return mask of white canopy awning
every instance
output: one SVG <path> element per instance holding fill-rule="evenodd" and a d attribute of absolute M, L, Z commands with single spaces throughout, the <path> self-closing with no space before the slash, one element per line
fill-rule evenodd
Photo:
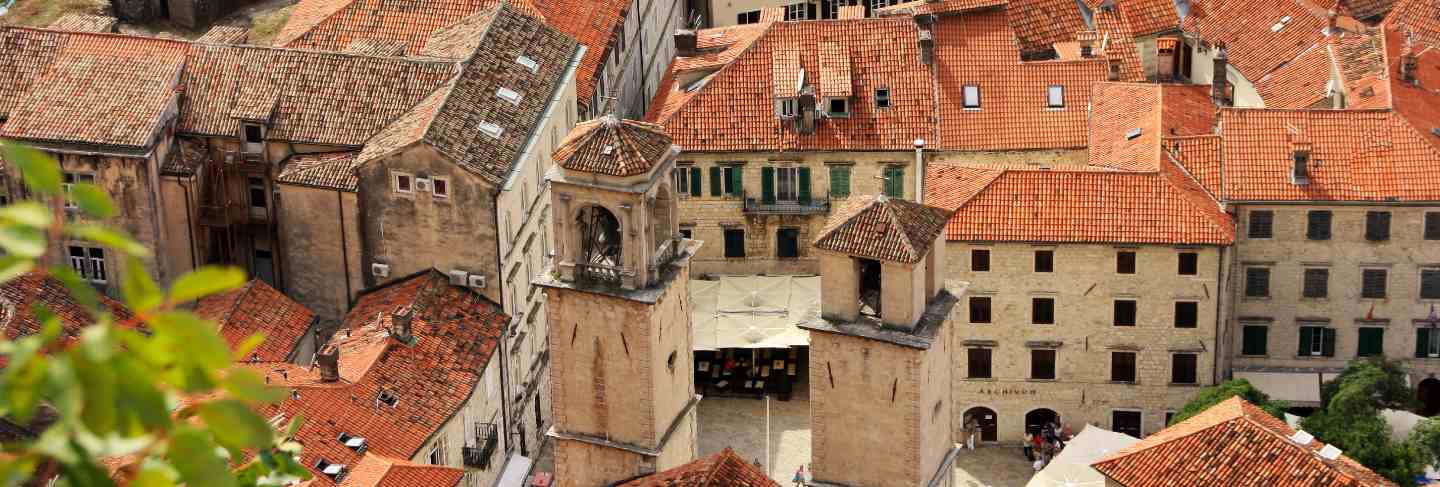
<path fill-rule="evenodd" d="M 770 276 L 725 276 L 716 281 L 691 280 L 690 284 L 695 350 L 714 350 L 726 348 L 784 348 L 808 345 L 808 333 L 796 325 L 818 318 L 820 311 L 820 277 Z"/>
<path fill-rule="evenodd" d="M 1305 372 L 1279 372 L 1237 371 L 1233 373 L 1235 379 L 1246 379 L 1258 389 L 1274 399 L 1284 400 L 1293 406 L 1318 406 L 1320 402 L 1320 386 L 1322 382 L 1334 379 L 1339 374 L 1333 373 Z"/>
<path fill-rule="evenodd" d="M 1094 425 L 1087 424 L 1082 431 L 1069 441 L 1060 454 L 1056 455 L 1046 467 L 1031 478 L 1025 487 L 1102 487 L 1106 484 L 1104 476 L 1092 468 L 1090 464 L 1108 455 L 1140 441 L 1140 440 L 1125 434 L 1106 430 Z"/>

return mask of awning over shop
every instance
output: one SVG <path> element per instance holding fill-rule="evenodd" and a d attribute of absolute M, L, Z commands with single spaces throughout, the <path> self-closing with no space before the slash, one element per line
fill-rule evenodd
<path fill-rule="evenodd" d="M 1107 430 L 1088 423 L 1081 432 L 1068 442 L 1060 454 L 1056 455 L 1046 467 L 1031 478 L 1026 487 L 1103 487 L 1107 481 L 1104 476 L 1090 467 L 1090 464 L 1108 455 L 1140 441 L 1140 440 L 1125 434 Z"/>
<path fill-rule="evenodd" d="M 714 350 L 726 348 L 784 348 L 808 345 L 808 332 L 799 328 L 798 324 L 820 318 L 820 277 L 770 276 L 724 276 L 717 281 L 691 280 L 690 285 L 692 316 L 696 350 Z"/>
<path fill-rule="evenodd" d="M 1309 372 L 1273 372 L 1251 371 L 1234 371 L 1234 378 L 1247 380 L 1258 389 L 1272 398 L 1286 401 L 1292 406 L 1312 407 L 1320 405 L 1320 386 L 1322 382 L 1334 379 L 1339 374 L 1333 373 Z"/>

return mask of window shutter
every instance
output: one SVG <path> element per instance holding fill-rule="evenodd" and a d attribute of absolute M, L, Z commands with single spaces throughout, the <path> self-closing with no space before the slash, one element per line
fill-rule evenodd
<path fill-rule="evenodd" d="M 1313 327 L 1300 327 L 1299 342 L 1297 354 L 1299 356 L 1308 356 L 1310 352 L 1310 347 L 1313 339 L 1312 335 L 1313 331 Z"/>
<path fill-rule="evenodd" d="M 1322 328 L 1322 355 L 1326 357 L 1333 357 L 1335 353 L 1336 330 L 1332 328 Z"/>
<path fill-rule="evenodd" d="M 730 173 L 732 182 L 732 195 L 739 195 L 743 194 L 743 167 L 739 166 L 736 166 L 731 169 Z"/>
<path fill-rule="evenodd" d="M 810 168 L 801 166 L 798 170 L 798 202 L 802 205 L 806 205 L 810 203 L 811 199 L 811 189 Z"/>
<path fill-rule="evenodd" d="M 848 197 L 850 188 L 850 168 L 842 166 L 835 166 L 830 168 L 830 176 L 831 180 L 830 193 L 830 197 L 841 198 Z"/>
<path fill-rule="evenodd" d="M 903 168 L 897 167 L 888 167 L 885 172 L 886 176 L 885 192 L 887 196 L 895 198 L 904 198 L 904 173 Z"/>
<path fill-rule="evenodd" d="M 774 185 L 775 187 L 774 167 L 762 167 L 762 202 L 765 204 L 774 204 L 775 200 Z"/>
<path fill-rule="evenodd" d="M 692 167 L 690 170 L 690 188 L 692 197 L 698 197 L 702 195 L 701 184 L 701 173 L 699 168 Z"/>
<path fill-rule="evenodd" d="M 710 169 L 710 191 L 712 197 L 718 197 L 722 195 L 722 169 L 718 166 L 712 166 Z"/>
<path fill-rule="evenodd" d="M 1427 356 L 1429 334 L 1430 330 L 1426 328 L 1416 328 L 1416 335 L 1415 358 L 1423 358 Z"/>

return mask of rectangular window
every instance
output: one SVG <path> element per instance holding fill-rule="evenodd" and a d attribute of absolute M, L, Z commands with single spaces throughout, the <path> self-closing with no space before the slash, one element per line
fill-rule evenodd
<path fill-rule="evenodd" d="M 1326 298 L 1328 295 L 1328 282 L 1329 270 L 1326 268 L 1308 268 L 1304 270 L 1303 279 L 1302 296 L 1306 298 Z"/>
<path fill-rule="evenodd" d="M 1049 349 L 1039 350 L 1041 349 L 1031 350 L 1031 373 L 1030 378 L 1040 380 L 1054 380 L 1056 376 L 1055 372 L 1056 360 L 1056 350 Z"/>
<path fill-rule="evenodd" d="M 1060 85 L 1050 85 L 1047 90 L 1047 108 L 1062 108 L 1065 106 L 1064 97 L 1064 87 Z"/>
<path fill-rule="evenodd" d="M 678 230 L 681 236 L 686 239 L 693 239 L 693 227 L 682 227 Z"/>
<path fill-rule="evenodd" d="M 1312 240 L 1329 240 L 1331 237 L 1331 230 L 1332 212 L 1327 210 L 1314 210 L 1307 213 L 1307 239 Z"/>
<path fill-rule="evenodd" d="M 64 203 L 65 208 L 71 210 L 77 209 L 78 205 L 69 196 L 72 192 L 76 184 L 95 184 L 95 175 L 87 173 L 79 173 L 65 172 L 63 175 L 63 189 L 66 196 Z"/>
<path fill-rule="evenodd" d="M 1119 251 L 1116 255 L 1116 259 L 1117 273 L 1122 274 L 1136 274 L 1136 252 L 1132 251 Z"/>
<path fill-rule="evenodd" d="M 1320 326 L 1300 326 L 1299 331 L 1299 338 L 1297 356 L 1313 356 L 1334 357 L 1336 329 Z"/>
<path fill-rule="evenodd" d="M 777 179 L 777 199 L 782 202 L 795 202 L 798 198 L 798 184 L 799 180 L 798 175 L 797 168 L 793 167 L 776 167 Z"/>
<path fill-rule="evenodd" d="M 1126 434 L 1136 438 L 1142 438 L 1142 413 L 1138 411 L 1132 411 L 1112 410 L 1112 430 L 1116 432 Z"/>
<path fill-rule="evenodd" d="M 394 188 L 396 192 L 408 194 L 413 192 L 413 177 L 409 174 L 396 172 L 398 173 L 393 173 L 394 184 Z"/>
<path fill-rule="evenodd" d="M 1242 327 L 1242 341 L 1241 354 L 1247 356 L 1264 356 L 1268 354 L 1268 327 L 1257 325 L 1246 325 Z"/>
<path fill-rule="evenodd" d="M 1047 273 L 1053 272 L 1054 252 L 1053 250 L 1036 250 L 1034 253 L 1034 272 Z"/>
<path fill-rule="evenodd" d="M 1113 306 L 1113 326 L 1127 326 L 1131 327 L 1136 326 L 1137 318 L 1137 302 L 1133 300 L 1115 300 Z"/>
<path fill-rule="evenodd" d="M 1172 355 L 1172 374 L 1171 383 L 1176 384 L 1197 384 L 1198 355 L 1190 353 L 1177 353 Z"/>
<path fill-rule="evenodd" d="M 887 166 L 884 170 L 884 193 L 887 197 L 896 198 L 904 198 L 905 193 L 904 189 L 905 185 L 905 171 L 903 166 Z"/>
<path fill-rule="evenodd" d="M 722 189 L 725 196 L 737 197 L 741 195 L 742 191 L 743 177 L 743 166 L 731 165 L 722 167 Z M 694 181 L 698 181 L 698 173 Z"/>
<path fill-rule="evenodd" d="M 992 323 L 992 318 L 991 297 L 975 297 L 973 296 L 969 298 L 969 323 Z"/>
<path fill-rule="evenodd" d="M 1032 299 L 1032 323 L 1037 324 L 1054 324 L 1054 306 L 1055 302 L 1054 298 L 1047 298 L 1037 297 Z"/>
<path fill-rule="evenodd" d="M 801 2 L 784 6 L 785 10 L 784 20 L 788 21 L 807 20 L 807 16 L 806 15 L 809 4 L 805 2 Z"/>
<path fill-rule="evenodd" d="M 972 272 L 988 272 L 990 269 L 990 251 L 987 249 L 972 249 L 971 254 L 971 268 Z"/>
<path fill-rule="evenodd" d="M 725 248 L 724 246 L 725 257 L 730 258 L 741 258 L 745 257 L 745 233 L 743 229 L 724 229 L 724 236 Z"/>
<path fill-rule="evenodd" d="M 257 144 L 263 142 L 263 130 L 259 125 L 249 124 L 244 124 L 244 136 L 246 144 Z"/>
<path fill-rule="evenodd" d="M 758 9 L 753 11 L 741 12 L 737 14 L 737 25 L 752 24 L 759 22 L 761 13 Z"/>
<path fill-rule="evenodd" d="M 1273 238 L 1273 212 L 1268 210 L 1254 210 L 1249 213 L 1248 237 L 1257 239 L 1262 238 Z"/>
<path fill-rule="evenodd" d="M 689 171 L 691 167 L 682 166 L 676 167 L 672 170 L 672 183 L 674 187 L 674 191 L 679 195 L 686 196 L 690 194 L 689 175 Z"/>
<path fill-rule="evenodd" d="M 1268 297 L 1270 294 L 1269 284 L 1270 278 L 1270 269 L 1265 267 L 1247 267 L 1245 279 L 1245 297 Z"/>
<path fill-rule="evenodd" d="M 963 88 L 963 109 L 975 109 L 977 110 L 981 108 L 981 99 L 980 88 L 976 85 L 965 85 Z"/>
<path fill-rule="evenodd" d="M 1119 382 L 1132 383 L 1136 381 L 1136 352 L 1111 352 L 1111 382 Z"/>
<path fill-rule="evenodd" d="M 1196 328 L 1198 325 L 1198 309 L 1199 303 L 1191 301 L 1179 301 L 1175 303 L 1175 309 L 1174 326 L 1177 328 Z"/>
<path fill-rule="evenodd" d="M 1374 357 L 1383 356 L 1384 328 L 1376 327 L 1362 327 L 1358 329 L 1358 335 L 1357 356 L 1362 357 Z"/>
<path fill-rule="evenodd" d="M 264 179 L 257 177 L 247 177 L 248 198 L 251 207 L 257 209 L 263 209 L 267 208 L 267 199 L 265 189 L 265 183 Z"/>
<path fill-rule="evenodd" d="M 830 183 L 830 196 L 833 198 L 844 198 L 850 196 L 851 178 L 851 167 L 842 165 L 833 165 L 829 167 Z"/>
<path fill-rule="evenodd" d="M 967 351 L 967 366 L 968 378 L 975 379 L 985 379 L 992 378 L 991 355 L 991 349 L 985 348 L 969 348 Z"/>
<path fill-rule="evenodd" d="M 777 258 L 799 258 L 799 228 L 781 228 L 777 230 Z"/>
<path fill-rule="evenodd" d="M 1386 297 L 1387 271 L 1384 269 L 1362 269 L 1362 298 L 1373 299 L 1382 299 Z"/>
<path fill-rule="evenodd" d="M 1384 241 L 1389 239 L 1391 214 L 1389 212 L 1375 211 L 1371 211 L 1366 213 L 1366 239 L 1370 241 Z"/>
<path fill-rule="evenodd" d="M 889 108 L 891 103 L 890 94 L 890 90 L 887 88 L 879 88 L 875 90 L 875 104 L 877 108 Z"/>
<path fill-rule="evenodd" d="M 779 115 L 783 118 L 792 118 L 798 115 L 798 99 L 794 98 L 787 98 L 789 97 L 779 99 Z"/>
<path fill-rule="evenodd" d="M 1194 252 L 1180 252 L 1178 255 L 1178 275 L 1198 275 L 1198 253 Z"/>
<path fill-rule="evenodd" d="M 1416 329 L 1417 338 L 1415 356 L 1417 358 L 1435 358 L 1440 357 L 1440 329 L 1421 327 Z"/>
<path fill-rule="evenodd" d="M 1421 299 L 1440 299 L 1440 269 L 1434 268 L 1421 269 L 1420 295 Z"/>
<path fill-rule="evenodd" d="M 849 113 L 848 106 L 848 100 L 843 98 L 832 98 L 828 100 L 827 107 L 827 114 L 832 117 L 848 117 Z"/>
<path fill-rule="evenodd" d="M 103 284 L 109 282 L 104 250 L 98 247 L 68 246 L 68 251 L 70 264 L 73 270 L 83 278 L 94 283 Z"/>
<path fill-rule="evenodd" d="M 448 199 L 449 195 L 449 189 L 448 178 L 440 177 L 435 177 L 432 181 L 432 188 L 433 196 L 438 199 Z M 530 205 L 530 200 L 528 193 L 528 182 L 522 189 L 522 205 Z"/>
<path fill-rule="evenodd" d="M 1440 240 L 1440 212 L 1427 212 L 1424 216 L 1424 223 L 1423 238 L 1426 240 Z"/>

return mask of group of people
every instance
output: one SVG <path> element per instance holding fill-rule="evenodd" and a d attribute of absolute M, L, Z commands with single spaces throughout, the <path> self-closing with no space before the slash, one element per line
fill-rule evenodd
<path fill-rule="evenodd" d="M 1024 448 L 1024 455 L 1030 460 L 1035 471 L 1039 473 L 1065 446 L 1065 441 L 1072 436 L 1067 428 L 1062 429 L 1057 420 L 1042 424 L 1037 431 L 1031 432 L 1029 439 Z"/>

